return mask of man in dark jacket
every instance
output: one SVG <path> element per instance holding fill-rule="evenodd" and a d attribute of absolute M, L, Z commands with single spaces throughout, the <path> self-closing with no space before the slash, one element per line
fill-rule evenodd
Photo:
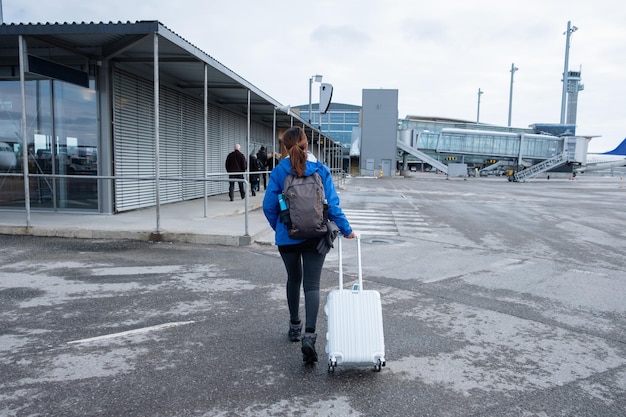
<path fill-rule="evenodd" d="M 261 162 L 263 167 L 264 172 L 267 168 L 268 157 L 264 146 L 261 146 L 259 150 L 256 155 L 257 159 Z M 267 188 L 267 180 L 266 173 L 261 174 L 262 177 L 264 190 L 268 189 Z"/>
<path fill-rule="evenodd" d="M 247 168 L 247 162 L 245 157 L 240 150 L 240 144 L 236 144 L 233 152 L 229 153 L 226 159 L 225 164 L 226 171 L 230 173 L 232 172 L 241 173 L 245 172 Z M 229 195 L 230 201 L 234 201 L 234 190 L 235 182 L 231 181 L 229 184 Z M 236 181 L 239 185 L 239 191 L 242 199 L 245 199 L 244 181 Z M 243 174 L 233 174 L 228 177 L 234 179 L 244 179 Z"/>
<path fill-rule="evenodd" d="M 280 161 L 280 154 L 275 152 L 271 152 L 268 156 L 267 167 L 268 172 L 273 170 L 275 166 L 277 166 Z"/>

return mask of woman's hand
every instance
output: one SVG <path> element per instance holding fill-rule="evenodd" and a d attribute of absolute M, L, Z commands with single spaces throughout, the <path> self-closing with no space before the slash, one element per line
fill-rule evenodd
<path fill-rule="evenodd" d="M 355 232 L 353 230 L 349 235 L 343 236 L 348 239 L 356 238 L 357 236 Z"/>

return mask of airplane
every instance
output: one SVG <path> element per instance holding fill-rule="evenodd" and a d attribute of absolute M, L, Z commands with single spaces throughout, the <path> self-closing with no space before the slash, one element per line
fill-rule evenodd
<path fill-rule="evenodd" d="M 602 170 L 626 166 L 626 137 L 616 148 L 610 151 L 602 153 L 588 153 L 586 165 L 584 165 L 579 168 L 575 169 L 575 172 L 580 173 Z"/>
<path fill-rule="evenodd" d="M 0 142 L 0 171 L 4 171 L 8 172 L 10 170 L 15 168 L 17 164 L 17 160 L 15 152 L 13 150 L 12 146 L 4 142 Z"/>

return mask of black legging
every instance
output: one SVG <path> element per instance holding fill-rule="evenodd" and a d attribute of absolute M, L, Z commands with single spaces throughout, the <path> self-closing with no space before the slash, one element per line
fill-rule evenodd
<path fill-rule="evenodd" d="M 300 289 L 302 283 L 305 296 L 305 330 L 315 332 L 316 325 L 320 302 L 320 282 L 322 269 L 326 255 L 318 253 L 315 249 L 301 252 L 281 252 L 281 256 L 285 265 L 287 273 L 287 280 L 286 291 L 290 317 L 291 321 L 299 321 L 299 313 Z"/>
<path fill-rule="evenodd" d="M 230 183 L 229 181 L 229 196 L 232 201 L 234 197 L 235 182 L 231 181 Z M 243 199 L 245 198 L 244 183 L 243 181 L 237 181 L 238 186 L 241 197 Z M 243 175 L 239 174 L 235 175 L 230 175 L 229 178 L 234 179 L 243 179 Z"/>

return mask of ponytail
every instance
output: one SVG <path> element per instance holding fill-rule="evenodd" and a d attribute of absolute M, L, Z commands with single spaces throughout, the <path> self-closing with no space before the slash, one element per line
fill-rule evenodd
<path fill-rule="evenodd" d="M 292 168 L 298 177 L 304 176 L 306 167 L 308 144 L 308 139 L 303 129 L 299 127 L 292 127 L 283 133 L 283 145 L 285 148 L 286 152 L 290 159 Z"/>

